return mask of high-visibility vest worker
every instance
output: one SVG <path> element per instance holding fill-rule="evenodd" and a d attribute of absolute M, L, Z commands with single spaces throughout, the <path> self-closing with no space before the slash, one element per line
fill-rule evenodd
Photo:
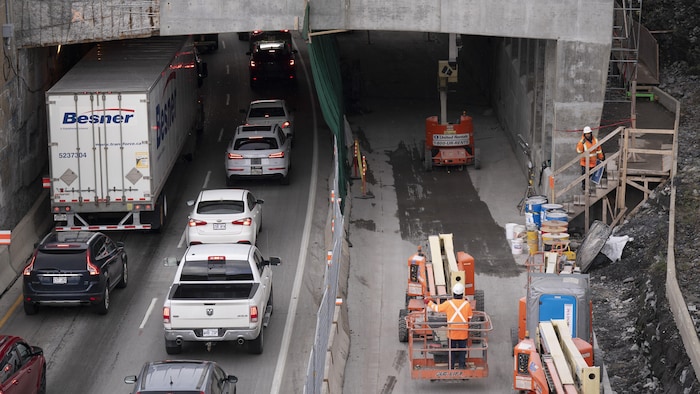
<path fill-rule="evenodd" d="M 457 283 L 453 288 L 453 298 L 440 304 L 436 304 L 430 301 L 426 304 L 432 311 L 446 313 L 448 326 L 448 338 L 452 340 L 466 340 L 468 337 L 468 323 L 473 315 L 473 310 L 468 300 L 463 299 L 465 286 L 461 283 Z"/>
<path fill-rule="evenodd" d="M 591 148 L 598 143 L 597 139 L 593 135 L 591 128 L 589 126 L 585 126 L 583 131 L 582 136 L 577 144 L 576 149 L 577 153 L 580 154 L 584 153 L 585 151 L 589 151 L 588 162 L 588 167 L 591 168 L 595 167 L 597 164 L 597 159 L 604 160 L 603 152 L 601 146 L 596 147 L 593 151 Z M 586 157 L 585 155 L 580 158 L 580 165 L 585 168 L 586 165 Z"/>

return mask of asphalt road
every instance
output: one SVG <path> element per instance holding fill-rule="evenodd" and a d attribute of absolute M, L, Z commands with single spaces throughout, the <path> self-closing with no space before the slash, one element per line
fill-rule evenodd
<path fill-rule="evenodd" d="M 221 35 L 219 51 L 203 56 L 208 63 L 209 75 L 203 86 L 206 114 L 205 132 L 199 141 L 194 161 L 177 163 L 167 186 L 169 220 L 160 233 L 112 232 L 115 239 L 125 242 L 129 260 L 129 283 L 127 288 L 113 292 L 111 310 L 107 316 L 96 315 L 89 308 L 73 307 L 42 308 L 36 316 L 24 316 L 21 305 L 21 279 L 0 300 L 0 311 L 6 312 L 0 326 L 1 332 L 20 335 L 44 349 L 47 360 L 48 393 L 107 394 L 132 391 L 133 387 L 123 382 L 124 376 L 138 373 L 144 361 L 170 358 L 215 360 L 229 373 L 239 377 L 238 393 L 271 393 L 277 381 L 279 393 L 301 392 L 314 330 L 318 300 L 314 295 L 317 272 L 311 263 L 305 264 L 309 255 L 303 242 L 317 242 L 311 233 L 315 193 L 317 179 L 312 179 L 312 173 L 326 179 L 329 165 L 322 165 L 320 170 L 311 168 L 319 159 L 329 163 L 331 149 L 327 140 L 317 136 L 317 117 L 307 73 L 299 71 L 299 83 L 296 89 L 263 88 L 252 92 L 248 85 L 247 42 L 239 41 L 235 33 Z M 297 113 L 296 138 L 293 150 L 291 184 L 284 187 L 273 181 L 240 182 L 237 186 L 250 189 L 259 198 L 265 200 L 263 211 L 263 228 L 257 241 L 264 256 L 280 256 L 283 264 L 274 268 L 274 313 L 265 334 L 265 349 L 263 355 L 252 355 L 234 344 L 216 344 L 210 352 L 201 344 L 186 344 L 181 355 L 171 357 L 165 353 L 161 312 L 163 301 L 176 270 L 163 264 L 164 257 L 180 257 L 184 252 L 184 232 L 188 210 L 185 201 L 195 198 L 202 188 L 225 188 L 224 153 L 230 136 L 243 119 L 242 109 L 254 98 L 286 98 Z M 296 297 L 298 309 L 290 312 L 293 286 L 297 277 L 311 282 Z M 300 263 L 311 272 L 306 276 L 297 270 Z M 281 354 L 288 355 L 292 362 L 279 358 Z M 289 344 L 289 350 L 281 349 L 284 341 Z M 325 254 L 317 261 L 324 262 Z"/>

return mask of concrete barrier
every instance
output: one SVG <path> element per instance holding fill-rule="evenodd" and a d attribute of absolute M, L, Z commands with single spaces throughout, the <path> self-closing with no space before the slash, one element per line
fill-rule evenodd
<path fill-rule="evenodd" d="M 0 290 L 2 294 L 13 285 L 14 282 L 19 276 L 27 261 L 33 252 L 34 246 L 51 228 L 53 224 L 50 212 L 49 197 L 48 191 L 45 190 L 40 196 L 31 208 L 12 231 L 11 240 L 11 245 L 0 247 Z"/>

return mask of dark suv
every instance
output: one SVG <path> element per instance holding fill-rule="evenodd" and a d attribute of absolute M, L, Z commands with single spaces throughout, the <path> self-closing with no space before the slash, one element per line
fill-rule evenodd
<path fill-rule="evenodd" d="M 286 41 L 269 41 L 261 40 L 254 43 L 252 51 L 246 53 L 250 56 L 249 67 L 251 88 L 257 87 L 260 82 L 275 80 L 291 83 L 296 83 L 296 60 L 295 56 L 297 52 Z"/>
<path fill-rule="evenodd" d="M 123 243 L 114 241 L 104 233 L 81 231 L 79 232 L 51 232 L 37 246 L 29 264 L 23 269 L 23 287 L 24 309 L 27 315 L 36 314 L 38 304 L 92 304 L 98 314 L 107 314 L 110 304 L 110 293 L 115 287 L 126 288 L 128 279 L 127 256 Z"/>
<path fill-rule="evenodd" d="M 31 346 L 23 339 L 17 336 L 5 335 L 0 335 L 0 393 L 7 394 L 46 394 L 46 361 L 41 348 L 35 346 Z"/>
<path fill-rule="evenodd" d="M 168 393 L 187 394 L 236 394 L 237 376 L 227 375 L 219 365 L 212 361 L 184 360 L 166 360 L 145 363 L 139 375 L 133 375 L 125 377 L 124 382 L 130 384 L 136 384 L 132 393 L 145 394 L 151 393 L 156 394 Z"/>

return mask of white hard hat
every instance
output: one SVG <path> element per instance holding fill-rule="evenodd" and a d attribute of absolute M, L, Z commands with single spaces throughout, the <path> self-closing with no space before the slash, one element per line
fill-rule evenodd
<path fill-rule="evenodd" d="M 465 286 L 460 282 L 459 282 L 454 285 L 452 290 L 453 294 L 458 295 L 462 295 L 464 294 Z"/>
<path fill-rule="evenodd" d="M 588 126 L 585 126 L 583 130 L 584 135 L 585 134 L 592 133 L 592 129 Z"/>

